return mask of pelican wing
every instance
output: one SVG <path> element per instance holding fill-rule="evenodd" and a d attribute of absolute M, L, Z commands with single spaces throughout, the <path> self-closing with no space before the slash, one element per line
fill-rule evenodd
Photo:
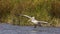
<path fill-rule="evenodd" d="M 45 24 L 49 22 L 42 21 L 38 21 L 41 23 L 45 23 Z"/>
<path fill-rule="evenodd" d="M 22 15 L 28 18 L 33 18 L 27 15 Z"/>

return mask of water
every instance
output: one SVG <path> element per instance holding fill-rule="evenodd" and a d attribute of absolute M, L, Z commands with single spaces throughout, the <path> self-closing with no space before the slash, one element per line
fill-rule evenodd
<path fill-rule="evenodd" d="M 41 27 L 33 28 L 33 26 L 15 26 L 8 24 L 0 24 L 0 34 L 60 34 L 60 28 L 50 27 Z"/>

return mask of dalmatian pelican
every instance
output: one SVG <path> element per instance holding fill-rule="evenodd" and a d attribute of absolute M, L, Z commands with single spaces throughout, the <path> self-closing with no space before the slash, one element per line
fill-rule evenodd
<path fill-rule="evenodd" d="M 34 28 L 38 27 L 36 26 L 41 26 L 41 24 L 47 24 L 48 22 L 43 21 L 39 21 L 34 18 L 36 17 L 31 17 L 27 15 L 22 15 L 28 18 L 30 19 L 27 21 L 31 21 L 34 25 Z"/>

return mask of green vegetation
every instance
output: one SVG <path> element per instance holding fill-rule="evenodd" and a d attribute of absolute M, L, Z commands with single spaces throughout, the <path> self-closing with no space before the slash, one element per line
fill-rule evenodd
<path fill-rule="evenodd" d="M 33 24 L 28 22 L 28 20 L 27 22 L 28 18 L 22 16 L 18 16 L 18 14 L 25 14 L 31 16 L 35 16 L 37 20 L 41 20 L 49 22 L 50 26 L 60 26 L 60 1 L 58 0 L 1 0 L 0 3 L 0 22 L 3 23 L 7 23 L 15 25 L 23 25 L 21 26 L 27 25 L 25 26 L 33 25 Z"/>

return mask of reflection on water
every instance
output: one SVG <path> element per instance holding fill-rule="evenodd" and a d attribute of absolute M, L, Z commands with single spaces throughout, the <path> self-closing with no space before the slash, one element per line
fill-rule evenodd
<path fill-rule="evenodd" d="M 33 28 L 33 26 L 15 26 L 7 24 L 0 24 L 0 34 L 60 34 L 60 28 L 48 27 L 41 27 Z"/>

